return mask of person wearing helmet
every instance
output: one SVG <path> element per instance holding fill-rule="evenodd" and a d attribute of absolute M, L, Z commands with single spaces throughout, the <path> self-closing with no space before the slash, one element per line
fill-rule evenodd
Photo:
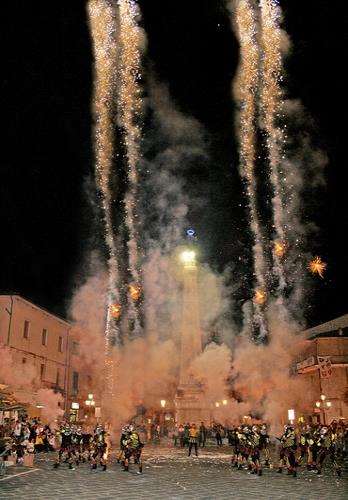
<path fill-rule="evenodd" d="M 260 458 L 260 430 L 257 425 L 253 425 L 248 439 L 250 451 L 249 455 L 249 459 L 251 467 L 251 473 L 256 474 L 260 476 L 262 475 L 262 470 Z"/>
<path fill-rule="evenodd" d="M 326 458 L 330 457 L 332 463 L 335 471 L 338 476 L 341 476 L 341 468 L 338 462 L 337 443 L 337 435 L 335 426 L 330 426 L 330 428 L 326 426 L 322 426 L 320 430 L 319 437 L 317 441 L 318 450 L 319 448 L 317 459 L 317 474 L 321 475 L 323 465 Z"/>
<path fill-rule="evenodd" d="M 95 430 L 94 434 L 92 447 L 91 466 L 92 470 L 97 469 L 97 464 L 99 463 L 103 471 L 106 471 L 107 465 L 107 452 L 106 433 L 105 429 L 100 425 L 98 425 Z"/>
<path fill-rule="evenodd" d="M 297 447 L 297 443 L 296 436 L 294 428 L 290 425 L 285 425 L 283 435 L 278 440 L 280 441 L 281 445 L 279 457 L 279 464 L 278 473 L 282 473 L 284 465 L 286 466 L 288 471 L 288 475 L 297 476 L 297 464 L 295 455 Z"/>
<path fill-rule="evenodd" d="M 271 466 L 270 459 L 270 437 L 268 432 L 267 423 L 266 425 L 265 423 L 261 425 L 260 432 L 260 449 L 264 456 L 265 460 L 265 464 L 266 468 Z"/>
<path fill-rule="evenodd" d="M 133 425 L 129 426 L 129 431 L 126 435 L 123 441 L 124 451 L 124 471 L 129 471 L 130 460 L 133 456 L 134 463 L 138 465 L 138 474 L 142 474 L 142 463 L 141 459 L 142 449 L 144 446 L 140 439 L 139 433 L 135 430 Z"/>
<path fill-rule="evenodd" d="M 117 457 L 117 463 L 121 463 L 124 466 L 125 451 L 126 447 L 125 448 L 125 443 L 129 436 L 130 432 L 130 430 L 129 425 L 125 425 L 122 429 L 121 431 L 120 442 L 120 451 Z"/>

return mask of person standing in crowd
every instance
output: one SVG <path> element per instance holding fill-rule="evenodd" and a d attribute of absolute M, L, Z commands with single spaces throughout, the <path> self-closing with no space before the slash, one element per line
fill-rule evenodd
<path fill-rule="evenodd" d="M 189 438 L 190 424 L 188 423 L 186 423 L 184 427 L 184 438 L 183 443 L 184 441 L 184 447 L 189 445 Z"/>
<path fill-rule="evenodd" d="M 180 423 L 178 430 L 179 443 L 181 448 L 185 447 L 184 446 L 184 432 L 185 430 L 183 425 L 181 424 Z"/>
<path fill-rule="evenodd" d="M 215 428 L 215 435 L 216 441 L 218 446 L 222 446 L 222 429 L 220 425 L 218 423 Z"/>
<path fill-rule="evenodd" d="M 204 424 L 204 422 L 201 422 L 199 429 L 199 446 L 201 447 L 205 447 L 207 435 L 207 429 Z"/>
<path fill-rule="evenodd" d="M 194 422 L 189 429 L 189 449 L 188 456 L 192 455 L 191 454 L 192 449 L 194 446 L 195 451 L 195 455 L 198 456 L 198 436 L 199 432 Z"/>

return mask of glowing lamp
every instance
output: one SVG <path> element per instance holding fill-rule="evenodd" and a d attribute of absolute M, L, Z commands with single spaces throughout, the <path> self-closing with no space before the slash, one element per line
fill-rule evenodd
<path fill-rule="evenodd" d="M 129 284 L 129 293 L 132 299 L 132 300 L 136 301 L 139 300 L 141 294 L 141 290 L 140 286 L 131 284 L 130 286 Z"/>
<path fill-rule="evenodd" d="M 288 412 L 288 419 L 290 422 L 295 420 L 295 410 L 293 409 L 289 409 Z"/>
<path fill-rule="evenodd" d="M 331 401 L 327 401 L 326 404 L 327 407 L 330 408 L 332 407 L 332 402 Z"/>
<path fill-rule="evenodd" d="M 216 402 L 215 405 L 217 408 L 220 407 L 220 403 L 218 402 Z"/>
<path fill-rule="evenodd" d="M 186 234 L 190 237 L 196 236 L 195 235 L 195 230 L 191 228 L 189 228 L 186 232 Z"/>
<path fill-rule="evenodd" d="M 228 402 L 227 401 L 225 398 L 222 402 L 222 404 L 226 406 Z"/>
<path fill-rule="evenodd" d="M 72 410 L 73 409 L 77 409 L 75 410 L 79 409 L 79 403 L 77 402 L 72 402 L 71 405 Z"/>
<path fill-rule="evenodd" d="M 321 404 L 320 400 L 319 402 L 318 400 L 315 404 L 317 408 L 320 408 Z"/>
<path fill-rule="evenodd" d="M 90 400 L 86 400 L 85 402 L 86 406 L 91 406 L 91 401 Z"/>
<path fill-rule="evenodd" d="M 182 252 L 180 258 L 182 259 L 181 260 L 185 266 L 186 267 L 194 266 L 196 262 L 196 255 L 195 251 L 191 250 L 186 250 Z"/>
<path fill-rule="evenodd" d="M 91 392 L 89 395 L 88 393 L 88 398 L 89 400 L 93 400 L 93 395 Z"/>
<path fill-rule="evenodd" d="M 323 393 L 320 397 L 321 400 L 324 401 L 326 400 L 326 397 Z"/>
<path fill-rule="evenodd" d="M 166 404 L 166 400 L 162 399 L 160 402 L 162 408 L 165 408 Z"/>

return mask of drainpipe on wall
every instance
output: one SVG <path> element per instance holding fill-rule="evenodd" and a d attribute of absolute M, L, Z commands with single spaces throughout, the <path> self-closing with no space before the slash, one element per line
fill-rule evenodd
<path fill-rule="evenodd" d="M 69 357 L 70 351 L 70 346 L 69 337 L 71 328 L 69 328 L 67 333 L 66 350 L 65 374 L 64 386 L 65 392 L 65 402 L 64 404 L 65 408 L 65 412 L 67 415 L 68 397 L 69 379 L 69 375 L 70 355 Z"/>
<path fill-rule="evenodd" d="M 12 321 L 13 303 L 13 297 L 11 294 L 10 298 L 11 302 L 11 307 L 10 312 L 6 307 L 6 310 L 8 313 L 10 317 L 9 322 L 8 331 L 7 342 L 7 346 L 11 345 L 10 344 L 10 339 L 11 331 Z"/>

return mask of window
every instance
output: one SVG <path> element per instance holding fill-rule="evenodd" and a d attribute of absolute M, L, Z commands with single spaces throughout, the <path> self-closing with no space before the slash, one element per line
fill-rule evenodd
<path fill-rule="evenodd" d="M 40 377 L 42 381 L 44 379 L 45 371 L 45 365 L 43 364 L 41 364 L 40 369 Z"/>
<path fill-rule="evenodd" d="M 63 337 L 60 336 L 58 340 L 58 350 L 59 352 L 63 352 Z"/>
<path fill-rule="evenodd" d="M 42 344 L 43 346 L 47 346 L 47 344 L 48 334 L 47 329 L 43 329 L 42 332 Z"/>
<path fill-rule="evenodd" d="M 24 323 L 23 334 L 23 338 L 28 339 L 29 337 L 29 328 L 30 324 L 29 321 L 25 320 Z"/>
<path fill-rule="evenodd" d="M 72 385 L 72 392 L 75 396 L 77 394 L 78 390 L 79 375 L 78 372 L 73 372 Z"/>
<path fill-rule="evenodd" d="M 73 341 L 72 344 L 72 353 L 76 355 L 77 353 L 78 355 L 79 347 L 79 343 L 75 341 Z"/>
<path fill-rule="evenodd" d="M 57 368 L 56 381 L 56 386 L 59 387 L 60 385 L 60 370 L 61 369 Z"/>
<path fill-rule="evenodd" d="M 22 364 L 25 364 L 26 362 L 26 358 L 22 358 Z"/>

